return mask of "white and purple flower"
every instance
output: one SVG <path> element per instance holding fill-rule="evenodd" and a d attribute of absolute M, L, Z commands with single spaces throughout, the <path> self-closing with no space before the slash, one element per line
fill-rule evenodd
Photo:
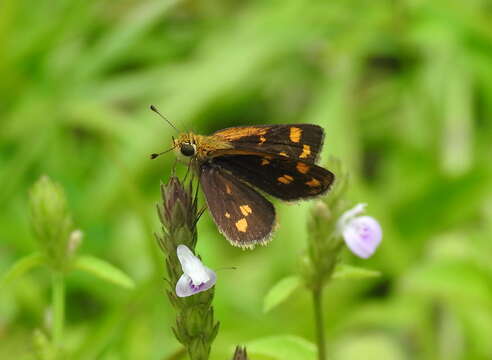
<path fill-rule="evenodd" d="M 357 204 L 355 207 L 343 213 L 337 223 L 338 232 L 343 236 L 345 242 L 350 250 L 357 256 L 366 259 L 373 255 L 382 240 L 382 229 L 377 220 L 370 216 L 361 216 L 367 204 Z"/>
<path fill-rule="evenodd" d="M 195 256 L 187 246 L 181 244 L 177 248 L 177 255 L 184 273 L 183 274 L 178 281 L 176 285 L 176 295 L 179 297 L 187 297 L 206 290 L 212 287 L 216 281 L 216 276 L 215 272 L 203 265 L 199 258 Z"/>

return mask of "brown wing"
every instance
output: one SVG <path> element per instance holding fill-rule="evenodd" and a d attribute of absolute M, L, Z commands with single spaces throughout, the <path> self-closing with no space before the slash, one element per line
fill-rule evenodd
<path fill-rule="evenodd" d="M 326 192 L 330 187 L 334 180 L 334 174 L 327 170 L 319 166 L 302 161 L 281 157 L 274 157 L 250 155 L 235 155 L 231 156 L 223 156 L 212 159 L 213 163 L 229 172 L 233 175 L 247 182 L 257 188 L 271 195 L 286 201 L 291 201 L 318 196 Z"/>
<path fill-rule="evenodd" d="M 221 151 L 217 154 L 210 154 L 213 156 L 229 154 L 250 153 L 261 153 L 290 158 L 299 159 L 310 164 L 315 163 L 322 146 L 324 135 L 323 129 L 319 126 L 311 124 L 291 124 L 287 125 L 267 125 L 236 127 L 228 128 L 215 132 L 213 135 L 232 144 L 234 149 Z"/>
<path fill-rule="evenodd" d="M 252 248 L 257 244 L 261 244 L 268 241 L 274 229 L 275 223 L 275 209 L 271 203 L 255 190 L 230 174 L 211 164 L 206 163 L 201 166 L 200 181 L 206 200 L 210 212 L 221 233 L 235 246 Z"/>

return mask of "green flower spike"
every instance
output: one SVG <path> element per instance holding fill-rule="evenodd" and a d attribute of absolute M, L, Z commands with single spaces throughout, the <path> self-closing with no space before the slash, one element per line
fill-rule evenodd
<path fill-rule="evenodd" d="M 219 324 L 214 321 L 212 303 L 214 292 L 213 287 L 205 291 L 199 292 L 191 296 L 179 297 L 175 291 L 176 285 L 184 273 L 177 254 L 178 246 L 183 245 L 196 255 L 195 247 L 197 240 L 196 224 L 202 212 L 197 210 L 197 197 L 190 182 L 187 190 L 176 176 L 172 176 L 168 184 L 161 185 L 162 201 L 158 206 L 158 213 L 162 226 L 162 233 L 155 236 L 165 256 L 168 286 L 167 294 L 172 305 L 176 311 L 176 324 L 173 331 L 178 341 L 183 344 L 187 351 L 191 360 L 205 360 L 209 358 L 211 345 L 218 332 Z"/>

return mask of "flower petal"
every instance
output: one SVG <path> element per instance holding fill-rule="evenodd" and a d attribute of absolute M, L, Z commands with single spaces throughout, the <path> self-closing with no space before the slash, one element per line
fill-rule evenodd
<path fill-rule="evenodd" d="M 362 258 L 368 258 L 373 255 L 373 254 L 379 245 L 382 239 L 382 230 L 380 225 L 373 217 L 367 216 L 361 216 L 352 219 L 346 223 L 343 229 L 343 236 L 346 243 L 350 250 L 356 255 Z"/>
<path fill-rule="evenodd" d="M 205 269 L 209 277 L 209 279 L 206 283 L 202 284 L 203 288 L 199 291 L 204 291 L 209 289 L 216 284 L 216 273 L 212 270 L 206 267 L 205 268 Z"/>
<path fill-rule="evenodd" d="M 183 271 L 191 280 L 193 284 L 197 286 L 204 283 L 209 282 L 210 278 L 206 269 L 207 269 L 202 263 L 199 258 L 195 256 L 187 246 L 181 244 L 177 248 L 177 255 L 181 265 Z"/>
<path fill-rule="evenodd" d="M 192 287 L 190 286 L 191 282 L 191 278 L 188 275 L 184 274 L 179 278 L 175 288 L 176 294 L 179 297 L 185 297 L 190 296 L 196 293 Z"/>
<path fill-rule="evenodd" d="M 367 204 L 365 203 L 359 203 L 352 208 L 344 212 L 339 219 L 337 223 L 337 227 L 340 233 L 344 231 L 343 230 L 346 226 L 348 222 L 349 222 L 355 217 L 363 213 Z"/>
<path fill-rule="evenodd" d="M 179 297 L 187 297 L 195 294 L 209 289 L 215 284 L 216 280 L 216 276 L 215 272 L 208 268 L 204 268 L 209 277 L 208 281 L 199 285 L 194 285 L 191 278 L 188 275 L 184 274 L 181 276 L 176 285 L 176 295 Z"/>

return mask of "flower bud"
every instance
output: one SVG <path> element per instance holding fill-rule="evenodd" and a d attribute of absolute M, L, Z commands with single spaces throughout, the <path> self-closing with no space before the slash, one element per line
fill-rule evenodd
<path fill-rule="evenodd" d="M 312 212 L 313 216 L 315 216 L 326 221 L 330 220 L 332 216 L 332 214 L 329 208 L 325 202 L 321 200 L 316 200 L 313 207 L 312 208 Z"/>
<path fill-rule="evenodd" d="M 246 352 L 246 347 L 237 346 L 235 350 L 235 352 L 232 359 L 230 360 L 248 360 L 247 351 Z"/>
<path fill-rule="evenodd" d="M 30 192 L 30 200 L 31 222 L 34 234 L 42 250 L 45 254 L 50 265 L 57 270 L 62 270 L 65 265 L 69 239 L 73 227 L 72 220 L 67 208 L 66 198 L 62 187 L 58 184 L 50 180 L 47 176 L 43 176 L 35 183 Z"/>

